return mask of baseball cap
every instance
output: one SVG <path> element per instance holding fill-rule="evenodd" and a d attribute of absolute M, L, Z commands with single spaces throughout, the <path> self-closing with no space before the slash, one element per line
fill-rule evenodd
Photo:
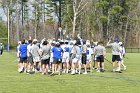
<path fill-rule="evenodd" d="M 37 39 L 33 39 L 33 42 L 37 41 Z"/>

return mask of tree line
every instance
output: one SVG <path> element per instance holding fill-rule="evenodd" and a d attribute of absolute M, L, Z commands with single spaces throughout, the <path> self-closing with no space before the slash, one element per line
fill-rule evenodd
<path fill-rule="evenodd" d="M 45 37 L 48 38 L 58 38 L 62 35 L 62 38 L 76 38 L 78 33 L 82 38 L 88 39 L 92 41 L 104 41 L 105 43 L 110 39 L 112 39 L 116 37 L 120 39 L 120 41 L 124 41 L 123 42 L 126 47 L 140 47 L 140 11 L 140 1 L 138 0 L 1 0 L 1 4 L 0 8 L 3 9 L 4 13 L 9 19 L 10 43 L 12 44 L 16 44 L 18 40 L 20 40 L 24 38 L 27 38 L 31 36 L 33 38 L 41 39 Z M 7 37 L 7 21 L 3 21 L 3 19 L 1 19 L 0 24 L 0 30 L 1 38 Z M 59 31 L 60 26 L 62 29 L 62 31 Z M 6 42 L 5 39 L 4 42 Z"/>

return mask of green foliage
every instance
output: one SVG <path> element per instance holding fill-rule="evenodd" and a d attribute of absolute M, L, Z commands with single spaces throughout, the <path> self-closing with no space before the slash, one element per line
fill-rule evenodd
<path fill-rule="evenodd" d="M 103 22 L 107 22 L 108 21 L 108 17 L 103 15 L 104 16 L 100 16 L 100 20 Z"/>
<path fill-rule="evenodd" d="M 10 8 L 9 10 L 9 14 L 11 14 L 17 10 L 15 9 Z"/>
<path fill-rule="evenodd" d="M 136 22 L 140 23 L 140 19 L 138 18 L 130 18 L 130 20 L 129 21 L 133 23 L 138 23 Z"/>
<path fill-rule="evenodd" d="M 112 10 L 108 12 L 111 13 L 109 14 L 115 15 L 119 12 Z"/>
<path fill-rule="evenodd" d="M 121 12 L 123 9 L 121 6 L 117 5 L 115 6 L 113 6 L 111 11 L 109 11 L 110 14 L 115 15 Z"/>
<path fill-rule="evenodd" d="M 109 4 L 110 3 L 106 1 L 102 1 L 96 4 L 96 6 L 97 8 L 102 7 L 108 6 Z"/>
<path fill-rule="evenodd" d="M 1 22 L 0 23 L 0 38 L 7 38 L 7 34 L 8 36 L 7 31 L 6 22 L 5 24 Z M 0 42 L 4 42 L 2 43 L 6 44 L 7 40 L 5 39 L 0 39 Z"/>
<path fill-rule="evenodd" d="M 115 6 L 113 6 L 112 9 L 117 12 L 119 12 L 123 10 L 123 8 L 121 6 L 117 5 Z"/>
<path fill-rule="evenodd" d="M 47 24 L 45 25 L 49 25 L 54 24 L 54 22 L 52 18 L 48 19 L 47 19 L 45 23 Z"/>
<path fill-rule="evenodd" d="M 28 2 L 28 0 L 21 0 L 24 2 Z"/>

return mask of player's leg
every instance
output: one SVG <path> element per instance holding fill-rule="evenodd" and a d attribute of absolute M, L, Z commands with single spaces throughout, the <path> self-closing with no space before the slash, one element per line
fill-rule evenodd
<path fill-rule="evenodd" d="M 75 74 L 75 63 L 78 61 L 75 57 L 72 61 L 72 70 L 71 74 Z"/>
<path fill-rule="evenodd" d="M 66 73 L 66 58 L 64 58 L 62 59 L 63 67 L 63 72 L 61 73 Z"/>
<path fill-rule="evenodd" d="M 116 57 L 117 63 L 117 67 L 116 71 L 120 71 L 121 69 L 120 70 L 121 62 L 120 55 L 117 55 Z"/>
<path fill-rule="evenodd" d="M 124 63 L 123 59 L 121 59 L 121 65 L 123 66 L 123 70 L 126 70 L 126 65 Z"/>
<path fill-rule="evenodd" d="M 87 74 L 87 67 L 86 62 L 87 58 L 86 54 L 82 54 L 82 63 L 84 67 L 84 73 L 82 74 Z"/>
<path fill-rule="evenodd" d="M 112 71 L 115 72 L 116 65 L 116 61 L 115 63 L 116 59 L 116 55 L 112 55 Z"/>

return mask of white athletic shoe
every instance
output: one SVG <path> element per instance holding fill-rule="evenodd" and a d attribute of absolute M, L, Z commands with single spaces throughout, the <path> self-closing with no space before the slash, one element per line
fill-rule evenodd
<path fill-rule="evenodd" d="M 117 67 L 116 72 L 119 72 L 121 70 L 118 68 Z"/>
<path fill-rule="evenodd" d="M 18 68 L 18 72 L 21 73 L 22 71 L 22 69 L 20 68 Z"/>
<path fill-rule="evenodd" d="M 71 74 L 71 75 L 75 75 L 75 70 L 73 70 Z"/>
<path fill-rule="evenodd" d="M 49 70 L 48 68 L 48 72 L 51 72 L 50 68 Z"/>
<path fill-rule="evenodd" d="M 95 71 L 98 72 L 100 72 L 100 70 Z"/>
<path fill-rule="evenodd" d="M 126 66 L 124 66 L 124 70 L 126 70 Z"/>
<path fill-rule="evenodd" d="M 66 69 L 65 71 L 64 69 L 62 73 L 66 73 Z"/>
<path fill-rule="evenodd" d="M 115 69 L 113 69 L 112 72 L 115 72 Z"/>
<path fill-rule="evenodd" d="M 27 69 L 24 69 L 24 73 L 27 73 Z"/>
<path fill-rule="evenodd" d="M 35 68 L 35 73 L 39 73 L 40 72 L 36 69 Z"/>
<path fill-rule="evenodd" d="M 67 73 L 70 71 L 67 69 L 66 72 Z"/>
<path fill-rule="evenodd" d="M 42 72 L 42 75 L 44 75 L 46 74 Z"/>
<path fill-rule="evenodd" d="M 87 72 L 82 73 L 85 74 L 87 74 Z"/>
<path fill-rule="evenodd" d="M 79 70 L 78 74 L 80 75 L 81 73 Z"/>
<path fill-rule="evenodd" d="M 76 69 L 75 73 L 78 74 L 78 70 Z"/>

